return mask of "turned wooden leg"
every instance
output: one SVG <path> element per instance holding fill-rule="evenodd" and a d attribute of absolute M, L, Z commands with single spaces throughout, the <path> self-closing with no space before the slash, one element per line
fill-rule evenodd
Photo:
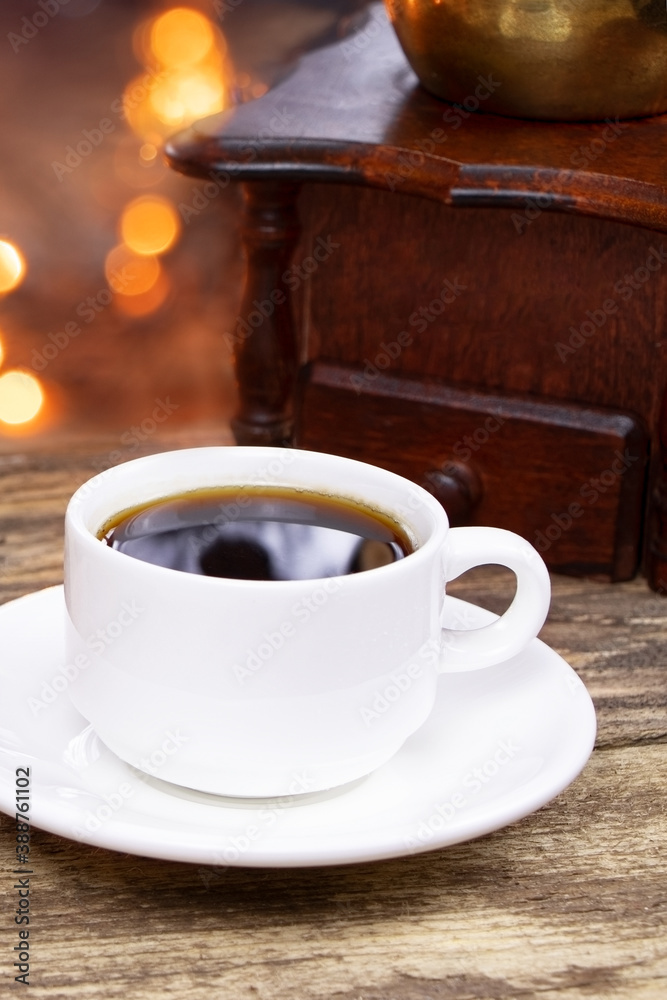
<path fill-rule="evenodd" d="M 293 429 L 293 401 L 297 368 L 297 348 L 290 291 L 284 280 L 300 233 L 296 204 L 299 185 L 257 181 L 244 184 L 246 204 L 243 237 L 247 260 L 247 272 L 241 310 L 233 335 L 240 407 L 231 424 L 238 444 L 285 446 L 290 443 Z"/>

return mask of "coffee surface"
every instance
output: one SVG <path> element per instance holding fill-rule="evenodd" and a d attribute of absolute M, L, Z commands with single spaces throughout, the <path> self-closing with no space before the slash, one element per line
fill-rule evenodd
<path fill-rule="evenodd" d="M 298 489 L 238 486 L 196 491 L 171 497 L 122 512 L 104 526 L 97 537 L 110 546 L 136 558 L 160 566 L 206 576 L 253 580 L 290 580 L 317 579 L 366 571 L 401 559 L 414 549 L 404 529 L 387 515 L 356 502 Z"/>

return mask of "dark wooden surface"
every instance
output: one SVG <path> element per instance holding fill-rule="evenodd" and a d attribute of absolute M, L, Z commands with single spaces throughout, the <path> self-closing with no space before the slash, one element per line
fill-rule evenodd
<path fill-rule="evenodd" d="M 379 4 L 370 4 L 370 21 L 353 36 L 304 56 L 296 70 L 263 98 L 202 121 L 174 138 L 167 146 L 168 159 L 177 170 L 203 177 L 212 169 L 227 171 L 239 179 L 273 179 L 281 173 L 297 180 L 350 182 L 420 195 L 458 206 L 487 205 L 524 206 L 530 195 L 541 195 L 540 207 L 617 219 L 660 230 L 667 230 L 667 196 L 660 152 L 667 148 L 667 115 L 621 123 L 558 123 L 527 122 L 465 111 L 459 114 L 420 87 Z M 483 96 L 477 106 L 483 110 Z"/>
<path fill-rule="evenodd" d="M 304 370 L 298 406 L 299 419 L 295 437 L 297 446 L 316 451 L 334 440 L 337 453 L 354 459 L 369 460 L 421 484 L 440 499 L 452 523 L 491 524 L 521 533 L 535 545 L 553 570 L 581 575 L 600 575 L 612 580 L 632 579 L 637 569 L 647 452 L 647 436 L 637 419 L 618 412 L 526 396 L 481 393 L 478 389 L 448 386 L 441 382 L 375 372 L 360 373 L 359 367 L 317 362 Z M 459 504 L 450 487 L 441 492 L 442 475 L 459 481 Z M 471 493 L 468 471 L 476 479 L 474 497 Z"/>
<path fill-rule="evenodd" d="M 667 370 L 663 336 L 667 271 L 664 264 L 634 290 L 629 282 L 655 251 L 667 249 L 658 233 L 609 221 L 544 212 L 518 234 L 509 209 L 456 209 L 409 196 L 323 184 L 305 185 L 300 203 L 305 232 L 294 259 L 303 260 L 317 238 L 331 238 L 339 247 L 312 277 L 297 302 L 304 353 L 310 360 L 351 368 L 348 385 L 370 403 L 381 376 L 396 380 L 395 419 L 400 424 L 400 378 L 442 383 L 441 397 L 450 389 L 510 397 L 510 405 L 521 407 L 526 398 L 608 410 L 609 420 L 629 412 L 648 431 L 650 450 L 643 501 L 645 534 L 634 533 L 634 546 L 665 544 L 655 512 L 655 488 L 660 472 L 660 427 Z M 567 467 L 560 466 L 556 455 L 547 476 L 557 488 L 544 487 L 538 507 L 525 529 L 541 529 L 573 502 L 580 502 L 582 487 L 611 467 L 615 448 L 605 458 L 590 448 L 582 468 L 575 460 L 567 469 L 568 441 L 564 434 L 559 448 Z M 482 465 L 504 461 L 507 471 L 501 499 L 521 508 L 535 472 L 533 455 L 514 434 L 504 438 L 504 455 L 496 454 L 498 435 L 470 460 Z M 414 441 L 440 461 L 457 457 L 445 452 L 457 424 L 447 406 L 425 421 L 417 404 L 410 430 Z M 586 545 L 578 555 L 561 547 L 575 537 L 568 533 L 546 553 L 553 567 L 584 566 L 599 539 L 597 513 L 588 526 Z M 325 412 L 311 410 L 307 432 L 310 445 L 336 451 L 339 443 Z M 392 450 L 391 401 L 387 398 L 386 451 Z M 447 303 L 438 302 L 447 282 L 460 292 Z M 649 550 L 642 561 L 656 583 L 659 577 Z M 424 386 L 424 404 L 433 406 L 434 394 Z M 594 560 L 601 567 L 608 561 L 601 547 Z M 361 421 L 358 441 L 364 441 L 366 426 Z M 630 527 L 626 520 L 617 524 L 621 533 Z M 371 441 L 365 458 L 375 460 Z M 401 334 L 409 335 L 404 347 L 397 342 Z M 603 303 L 613 311 L 604 316 Z"/>
<path fill-rule="evenodd" d="M 227 870 L 127 856 L 34 831 L 31 995 L 50 1000 L 106 998 L 141 1000 L 173 996 L 183 1000 L 284 1000 L 505 1000 L 538 997 L 553 1000 L 663 1000 L 667 973 L 667 876 L 664 845 L 667 834 L 667 604 L 650 592 L 642 579 L 612 586 L 555 576 L 552 610 L 542 636 L 578 670 L 596 702 L 599 726 L 596 751 L 580 778 L 551 804 L 512 827 L 454 848 L 387 862 L 305 870 Z M 0 596 L 3 601 L 61 581 L 62 520 L 68 496 L 84 480 L 107 464 L 117 442 L 100 438 L 65 442 L 31 453 L 7 450 L 0 457 Z M 1 816 L 0 843 L 4 860 L 1 995 L 13 995 L 9 969 L 14 941 L 11 863 L 14 825 Z M 499 612 L 507 603 L 508 580 L 503 572 L 479 571 L 450 588 Z M 153 449 L 225 440 L 220 431 L 152 440 Z"/>

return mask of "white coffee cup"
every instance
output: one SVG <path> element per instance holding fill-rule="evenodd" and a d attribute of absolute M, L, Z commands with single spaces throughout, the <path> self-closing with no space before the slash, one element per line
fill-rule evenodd
<path fill-rule="evenodd" d="M 277 796 L 337 787 L 369 773 L 390 758 L 431 713 L 440 671 L 484 668 L 517 654 L 536 636 L 546 617 L 550 596 L 549 577 L 542 559 L 527 541 L 509 531 L 482 527 L 450 528 L 443 508 L 429 493 L 397 475 L 369 465 L 331 455 L 287 449 L 216 447 L 183 450 L 140 458 L 101 473 L 74 493 L 66 514 L 65 587 L 67 614 L 67 662 L 77 676 L 69 688 L 72 701 L 112 752 L 136 768 L 165 781 L 208 792 L 234 796 Z M 376 569 L 325 579 L 262 581 L 209 577 L 153 565 L 106 545 L 97 535 L 110 519 L 133 507 L 198 489 L 233 486 L 239 493 L 262 484 L 300 489 L 360 502 L 395 518 L 411 538 L 414 550 L 404 558 Z M 495 623 L 473 631 L 441 629 L 445 584 L 476 565 L 504 564 L 516 573 L 517 591 L 510 608 Z"/>

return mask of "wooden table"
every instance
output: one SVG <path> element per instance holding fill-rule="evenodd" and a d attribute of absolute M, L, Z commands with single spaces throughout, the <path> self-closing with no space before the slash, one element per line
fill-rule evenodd
<path fill-rule="evenodd" d="M 187 1000 L 285 1000 L 502 1000 L 506 998 L 662 1000 L 667 976 L 666 794 L 667 790 L 667 603 L 649 591 L 644 580 L 612 585 L 554 577 L 553 607 L 542 637 L 577 669 L 595 699 L 599 723 L 598 745 L 582 776 L 550 805 L 508 829 L 446 850 L 379 863 L 299 870 L 214 869 L 118 854 L 34 830 L 31 996 L 53 1000 L 102 997 L 135 1000 L 167 996 Z M 104 467 L 118 442 L 99 439 L 60 443 L 28 454 L 17 450 L 0 453 L 0 600 L 4 601 L 61 581 L 62 519 L 69 494 L 95 470 Z M 0 829 L 3 863 L 2 996 L 10 996 L 15 935 L 11 861 L 15 825 L 2 815 Z M 481 573 L 451 591 L 502 611 L 507 577 Z M 153 449 L 220 439 L 220 432 L 152 441 Z"/>

